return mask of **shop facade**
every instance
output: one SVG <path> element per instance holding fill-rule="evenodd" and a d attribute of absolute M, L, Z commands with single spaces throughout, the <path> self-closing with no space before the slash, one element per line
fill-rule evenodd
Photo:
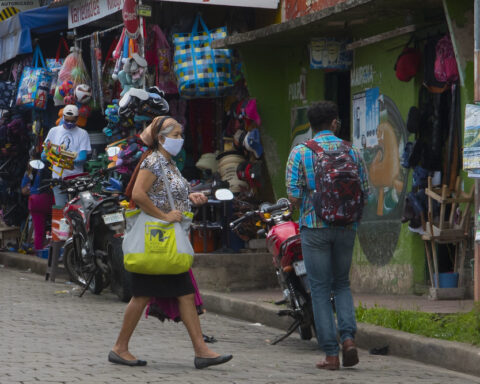
<path fill-rule="evenodd" d="M 250 94 L 257 99 L 263 120 L 262 135 L 267 165 L 276 197 L 285 196 L 284 168 L 291 146 L 309 137 L 306 107 L 315 100 L 328 99 L 338 103 L 342 125 L 341 136 L 361 148 L 368 168 L 372 194 L 358 232 L 352 269 L 352 288 L 359 292 L 403 294 L 424 292 L 429 280 L 424 241 L 418 231 L 420 224 L 404 220 L 409 194 L 418 190 L 415 184 L 414 169 L 401 166 L 407 141 L 414 142 L 422 135 L 406 129 L 411 106 L 419 107 L 419 98 L 425 82 L 425 45 L 435 37 L 451 36 L 460 74 L 458 82 L 460 102 L 455 111 L 458 122 L 452 137 L 448 135 L 448 127 L 444 125 L 436 158 L 431 160 L 430 173 L 438 172 L 443 184 L 449 184 L 460 174 L 463 191 L 469 191 L 473 183 L 462 170 L 461 153 L 465 105 L 473 102 L 473 1 L 458 2 L 452 1 L 402 2 L 402 10 L 391 1 L 319 1 L 302 8 L 298 3 L 286 0 L 282 3 L 284 23 L 226 38 L 222 44 L 239 50 L 245 67 L 245 73 Z M 351 53 L 351 63 L 345 68 L 312 69 L 311 43 L 320 39 L 327 47 L 329 39 L 342 43 Z M 414 41 L 422 54 L 422 64 L 409 81 L 400 81 L 395 72 L 396 61 L 408 43 L 413 47 Z M 467 291 L 471 290 L 471 277 L 466 260 Z M 473 241 L 470 236 L 467 259 L 471 259 Z M 448 109 L 452 100 L 448 98 L 443 101 Z M 373 118 L 373 122 L 359 120 Z M 447 114 L 441 118 L 448 121 Z M 373 133 L 368 129 L 373 126 Z"/>

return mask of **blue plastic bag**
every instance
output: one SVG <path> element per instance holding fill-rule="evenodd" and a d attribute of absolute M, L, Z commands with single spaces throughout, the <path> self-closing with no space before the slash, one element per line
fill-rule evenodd
<path fill-rule="evenodd" d="M 17 94 L 16 105 L 26 109 L 36 109 L 45 110 L 47 106 L 48 96 L 52 79 L 51 73 L 47 71 L 43 57 L 39 46 L 37 45 L 35 49 L 32 64 L 33 65 L 24 67 L 20 81 Z M 39 58 L 40 62 L 41 66 L 39 66 Z"/>
<path fill-rule="evenodd" d="M 175 48 L 174 57 L 174 69 L 178 82 L 178 87 L 180 95 L 185 98 L 212 97 L 222 96 L 226 89 L 234 85 L 231 76 L 231 60 L 232 55 L 230 49 L 212 49 L 212 41 L 225 38 L 227 35 L 226 27 L 210 30 L 209 31 L 200 15 L 198 14 L 195 20 L 193 28 L 191 33 L 173 35 L 173 40 Z M 203 29 L 203 33 L 198 31 L 199 23 Z"/>

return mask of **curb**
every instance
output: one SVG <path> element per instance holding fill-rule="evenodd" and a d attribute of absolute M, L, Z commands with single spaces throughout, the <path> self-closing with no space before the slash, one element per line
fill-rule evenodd
<path fill-rule="evenodd" d="M 26 270 L 30 269 L 34 273 L 42 275 L 46 275 L 48 260 L 29 254 L 23 254 L 11 252 L 0 252 L 0 264 L 5 267 Z M 63 277 L 67 275 L 63 265 L 59 265 L 57 268 L 56 275 L 60 277 Z"/>
<path fill-rule="evenodd" d="M 366 349 L 377 348 L 389 345 L 389 354 L 456 371 L 480 376 L 480 349 L 463 343 L 435 339 L 363 323 L 357 323 L 356 343 L 359 348 Z M 283 330 L 287 329 L 291 322 L 288 318 L 276 316 L 278 309 L 273 305 L 265 303 L 256 303 L 230 297 L 228 294 L 206 290 L 202 290 L 202 297 L 206 309 L 212 312 L 247 321 L 262 324 Z M 29 269 L 35 273 L 44 275 L 47 267 L 47 260 L 30 255 L 26 255 L 9 252 L 0 252 L 0 263 L 6 267 L 25 270 Z M 65 273 L 60 265 L 58 275 Z"/>
<path fill-rule="evenodd" d="M 389 354 L 456 371 L 480 376 L 480 349 L 467 344 L 430 338 L 364 323 L 358 323 L 355 341 L 358 347 L 362 349 L 380 348 L 389 345 Z M 286 331 L 292 320 L 277 316 L 277 309 L 272 305 L 249 302 L 229 297 L 227 294 L 209 291 L 202 291 L 202 298 L 207 309 L 213 312 L 247 321 L 260 323 Z"/>

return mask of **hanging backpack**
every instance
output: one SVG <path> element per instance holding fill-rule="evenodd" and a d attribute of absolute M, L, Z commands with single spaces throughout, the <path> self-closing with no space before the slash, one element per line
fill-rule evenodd
<path fill-rule="evenodd" d="M 454 51 L 452 43 L 450 37 L 447 35 L 438 41 L 436 48 L 436 53 L 435 64 L 434 69 L 435 77 L 438 81 L 451 83 L 457 81 L 459 77 L 458 69 Z"/>
<path fill-rule="evenodd" d="M 344 140 L 336 150 L 325 150 L 319 143 L 312 139 L 304 144 L 316 154 L 316 158 L 314 166 L 315 174 L 315 190 L 313 196 L 313 204 L 315 212 L 320 219 L 331 225 L 345 226 L 361 220 L 364 203 L 364 195 L 362 191 L 358 165 L 350 155 L 351 145 Z"/>

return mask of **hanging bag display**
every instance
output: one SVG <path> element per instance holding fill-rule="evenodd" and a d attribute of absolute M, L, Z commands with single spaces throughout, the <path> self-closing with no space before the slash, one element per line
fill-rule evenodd
<path fill-rule="evenodd" d="M 173 39 L 175 48 L 174 57 L 174 66 L 175 72 L 178 82 L 178 87 L 180 95 L 185 98 L 212 97 L 217 97 L 223 95 L 224 91 L 233 85 L 231 77 L 231 51 L 227 49 L 212 49 L 212 41 L 225 38 L 227 35 L 226 27 L 219 28 L 209 31 L 199 13 L 195 20 L 191 33 L 183 34 L 174 34 Z M 198 31 L 199 23 L 203 29 L 203 33 Z"/>
<path fill-rule="evenodd" d="M 185 215 L 181 223 L 171 223 L 160 220 L 138 210 L 127 214 L 127 230 L 123 240 L 122 248 L 124 253 L 124 264 L 127 271 L 136 273 L 152 275 L 171 274 L 178 274 L 186 272 L 190 269 L 193 263 L 193 249 L 187 235 L 191 222 L 191 218 Z M 162 174 L 170 205 L 173 211 L 175 206 L 164 168 Z"/>
<path fill-rule="evenodd" d="M 47 105 L 47 99 L 50 88 L 52 77 L 46 68 L 45 62 L 39 46 L 35 47 L 32 66 L 28 66 L 24 67 L 20 81 L 17 95 L 16 104 L 17 106 L 29 109 L 46 109 Z"/>
<path fill-rule="evenodd" d="M 0 109 L 10 109 L 14 106 L 16 93 L 17 85 L 12 76 L 13 67 L 12 65 L 8 79 L 5 81 L 0 81 Z"/>
<path fill-rule="evenodd" d="M 113 56 L 113 52 L 115 48 L 118 43 L 118 40 L 114 39 L 111 44 L 106 56 L 105 59 L 102 70 L 102 88 L 104 100 L 106 104 L 111 103 L 113 99 L 119 99 L 121 90 L 119 82 L 113 79 L 112 75 L 113 75 L 115 70 L 116 60 Z"/>
<path fill-rule="evenodd" d="M 69 52 L 69 48 L 67 42 L 64 37 L 61 37 L 57 49 L 55 58 L 49 58 L 45 59 L 47 68 L 52 75 L 52 80 L 50 88 L 50 96 L 54 96 L 56 88 L 58 84 L 58 75 L 61 68 L 63 64 L 65 59 L 63 57 L 59 57 L 62 55 L 62 47 L 66 56 Z"/>

